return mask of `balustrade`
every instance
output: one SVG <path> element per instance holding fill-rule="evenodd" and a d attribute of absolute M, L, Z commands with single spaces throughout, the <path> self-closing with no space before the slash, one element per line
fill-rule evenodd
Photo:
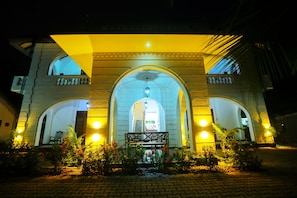
<path fill-rule="evenodd" d="M 61 77 L 58 77 L 57 80 L 57 85 L 61 86 L 78 85 L 89 85 L 90 83 L 90 79 L 86 76 L 65 76 Z"/>
<path fill-rule="evenodd" d="M 207 75 L 207 83 L 210 84 L 218 84 L 227 85 L 225 84 L 229 85 L 233 84 L 233 79 L 232 75 Z"/>

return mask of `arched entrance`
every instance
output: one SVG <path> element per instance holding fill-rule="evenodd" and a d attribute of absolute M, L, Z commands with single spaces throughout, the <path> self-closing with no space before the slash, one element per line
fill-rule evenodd
<path fill-rule="evenodd" d="M 88 100 L 82 100 L 76 99 L 74 100 L 69 100 L 55 104 L 44 111 L 40 117 L 38 123 L 37 131 L 34 145 L 37 146 L 51 144 L 51 139 L 55 136 L 57 132 L 65 132 L 68 130 L 68 126 L 71 125 L 75 130 L 78 136 L 84 135 L 86 128 L 87 114 L 88 106 L 87 108 Z"/>
<path fill-rule="evenodd" d="M 120 145 L 125 143 L 124 137 L 127 132 L 143 132 L 150 131 L 154 132 L 167 131 L 169 134 L 169 147 L 178 147 L 185 146 L 186 142 L 191 142 L 182 139 L 190 136 L 191 132 L 191 122 L 189 98 L 187 93 L 182 83 L 171 73 L 167 71 L 163 71 L 156 67 L 152 68 L 143 67 L 125 75 L 117 84 L 112 94 L 110 106 L 110 130 L 109 141 L 117 141 Z M 149 97 L 145 91 L 147 87 L 150 90 Z M 189 130 L 184 131 L 185 128 Z M 183 115 L 181 117 L 181 111 Z"/>
<path fill-rule="evenodd" d="M 210 104 L 213 114 L 213 122 L 220 125 L 220 126 L 229 130 L 230 129 L 241 127 L 239 128 L 245 128 L 245 130 L 244 131 L 240 131 L 240 133 L 236 134 L 236 139 L 243 141 L 254 142 L 255 142 L 255 138 L 251 117 L 246 109 L 241 105 L 231 100 L 222 98 L 210 98 Z M 216 139 L 219 139 L 218 135 Z"/>
<path fill-rule="evenodd" d="M 166 131 L 165 116 L 163 107 L 156 101 L 152 99 L 146 97 L 142 99 L 135 102 L 132 106 L 129 115 L 129 132 L 155 132 Z"/>

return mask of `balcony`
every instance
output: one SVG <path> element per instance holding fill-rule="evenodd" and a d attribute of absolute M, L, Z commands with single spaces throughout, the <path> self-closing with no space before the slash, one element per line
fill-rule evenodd
<path fill-rule="evenodd" d="M 234 81 L 233 75 L 223 74 L 208 74 L 206 78 L 207 80 L 207 84 L 216 85 L 231 85 L 235 82 Z"/>
<path fill-rule="evenodd" d="M 88 76 L 84 75 L 80 76 L 59 76 L 56 81 L 56 84 L 59 86 L 65 86 L 82 85 L 89 85 L 91 82 L 90 78 Z"/>

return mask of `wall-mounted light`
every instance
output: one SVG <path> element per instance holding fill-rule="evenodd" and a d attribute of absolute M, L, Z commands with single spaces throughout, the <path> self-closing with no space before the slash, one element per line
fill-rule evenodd
<path fill-rule="evenodd" d="M 205 120 L 203 119 L 199 121 L 200 126 L 203 127 L 207 126 L 208 122 Z"/>
<path fill-rule="evenodd" d="M 100 134 L 96 133 L 92 135 L 92 141 L 94 142 L 98 142 L 101 138 Z"/>
<path fill-rule="evenodd" d="M 18 129 L 16 130 L 18 134 L 22 133 L 24 130 L 22 127 L 18 127 Z"/>
<path fill-rule="evenodd" d="M 90 105 L 89 106 L 89 102 L 86 103 L 86 108 L 89 109 Z"/>
<path fill-rule="evenodd" d="M 93 125 L 93 126 L 95 129 L 99 129 L 101 125 L 101 123 L 97 121 L 98 122 L 94 122 Z"/>
<path fill-rule="evenodd" d="M 264 135 L 266 137 L 272 137 L 273 133 L 272 135 L 272 132 L 268 131 L 266 131 Z"/>
<path fill-rule="evenodd" d="M 209 137 L 209 133 L 207 131 L 203 131 L 200 133 L 200 137 L 203 139 L 208 139 Z"/>

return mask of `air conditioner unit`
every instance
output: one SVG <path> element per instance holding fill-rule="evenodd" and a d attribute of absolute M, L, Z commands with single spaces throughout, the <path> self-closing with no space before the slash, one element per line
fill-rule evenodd
<path fill-rule="evenodd" d="M 23 94 L 25 83 L 27 77 L 25 76 L 14 76 L 13 83 L 12 81 L 11 91 L 14 92 L 18 93 Z"/>

